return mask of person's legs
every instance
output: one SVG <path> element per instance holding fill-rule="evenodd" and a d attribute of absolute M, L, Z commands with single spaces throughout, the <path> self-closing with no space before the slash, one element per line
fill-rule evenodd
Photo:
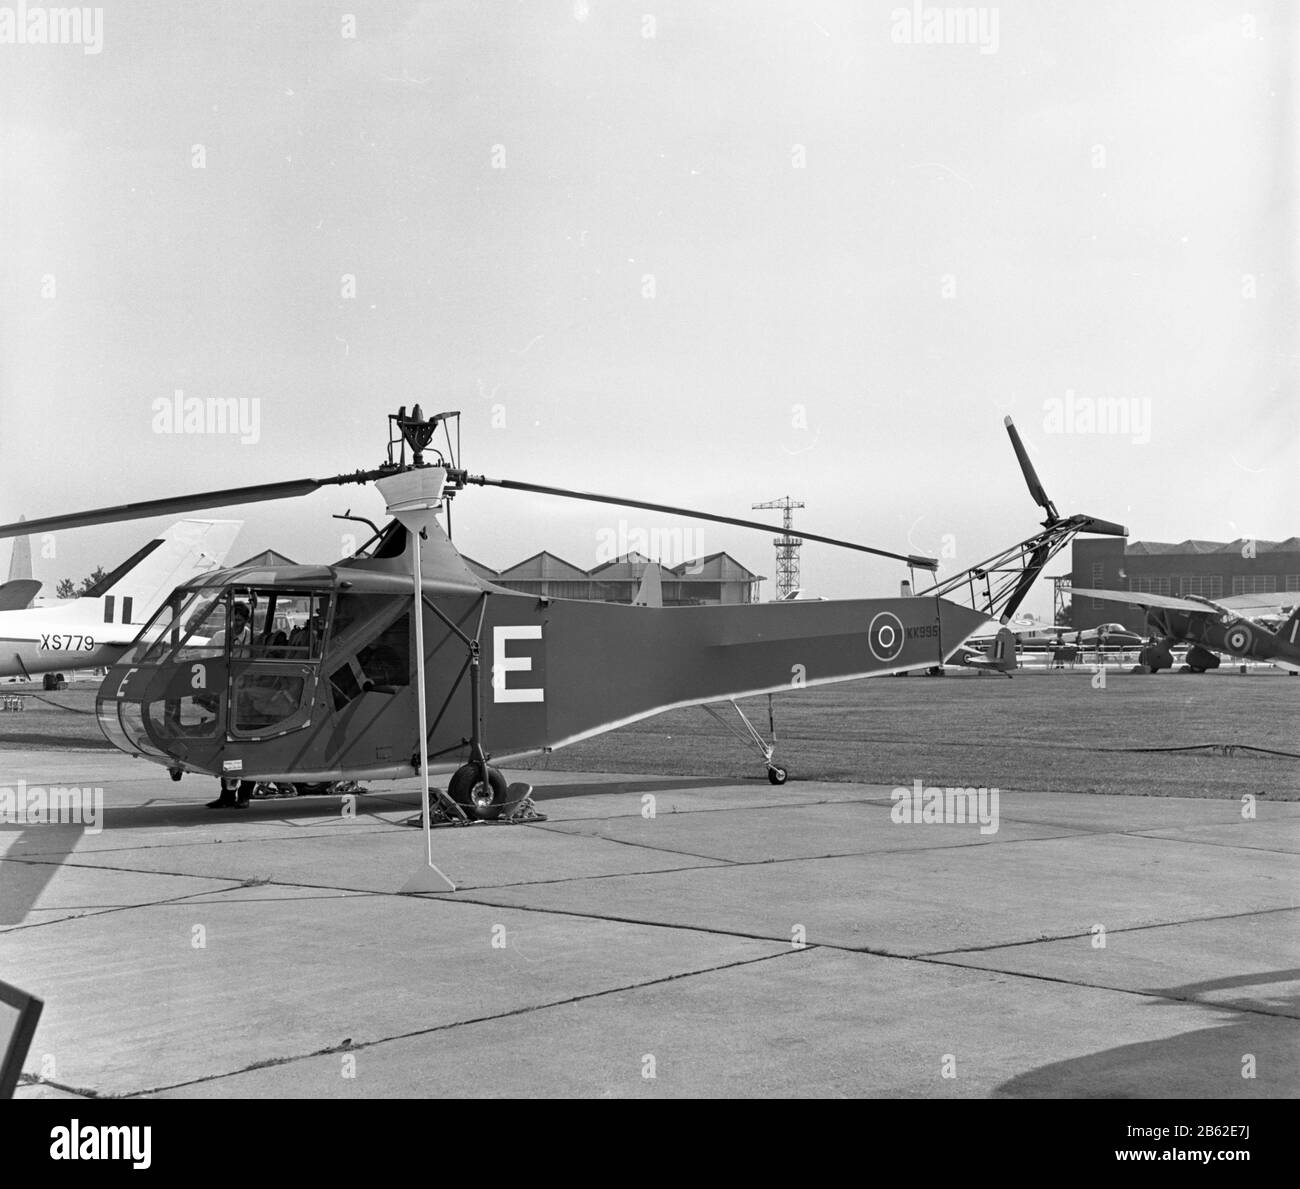
<path fill-rule="evenodd" d="M 223 778 L 220 782 L 221 788 L 220 796 L 215 801 L 207 803 L 207 807 L 211 809 L 226 808 L 246 808 L 255 787 L 255 782 L 249 781 L 239 781 Z"/>
<path fill-rule="evenodd" d="M 218 798 L 212 802 L 207 803 L 207 807 L 211 809 L 236 807 L 237 801 L 234 782 L 221 777 L 220 784 L 221 791 Z"/>

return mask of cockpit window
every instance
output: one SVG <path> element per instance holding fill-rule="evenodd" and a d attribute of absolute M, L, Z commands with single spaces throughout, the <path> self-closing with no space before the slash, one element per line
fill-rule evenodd
<path fill-rule="evenodd" d="M 251 610 L 247 601 L 222 597 L 191 620 L 192 626 L 186 640 L 186 646 L 180 649 L 175 659 L 182 660 L 194 659 L 200 656 L 219 656 L 225 654 L 238 658 L 248 656 L 251 638 L 250 625 Z"/>
<path fill-rule="evenodd" d="M 175 592 L 142 633 L 126 663 L 140 665 L 225 657 L 232 660 L 280 660 L 311 661 L 320 658 L 328 616 L 329 594 L 273 588 L 210 588 Z"/>
<path fill-rule="evenodd" d="M 318 659 L 322 650 L 329 603 L 328 594 L 273 588 L 234 588 L 235 607 L 243 603 L 250 611 L 247 659 L 305 661 Z"/>
<path fill-rule="evenodd" d="M 135 664 L 158 664 L 168 660 L 187 660 L 219 656 L 224 646 L 211 638 L 226 625 L 227 601 L 222 590 L 208 588 L 195 591 L 177 590 L 157 613 L 141 634 L 126 663 Z"/>
<path fill-rule="evenodd" d="M 408 612 L 388 627 L 371 643 L 357 653 L 357 661 L 365 674 L 375 685 L 393 687 L 409 685 L 410 679 L 410 617 Z"/>
<path fill-rule="evenodd" d="M 345 593 L 338 598 L 330 635 L 329 655 L 340 659 L 329 674 L 334 708 L 341 709 L 364 693 L 394 694 L 411 682 L 410 613 L 402 609 L 406 600 L 394 596 Z"/>

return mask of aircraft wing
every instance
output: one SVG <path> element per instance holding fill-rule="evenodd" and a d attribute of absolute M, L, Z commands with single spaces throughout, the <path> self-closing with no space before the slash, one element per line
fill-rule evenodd
<path fill-rule="evenodd" d="M 1064 588 L 1065 591 L 1073 596 L 1093 598 L 1128 604 L 1141 607 L 1158 607 L 1177 610 L 1205 612 L 1214 609 L 1206 603 L 1175 597 L 1142 592 L 1126 592 L 1097 589 Z"/>
<path fill-rule="evenodd" d="M 1263 614 L 1277 614 L 1300 603 L 1300 590 L 1267 594 L 1245 594 L 1228 596 L 1214 601 L 1216 605 L 1240 615 L 1247 616 Z"/>

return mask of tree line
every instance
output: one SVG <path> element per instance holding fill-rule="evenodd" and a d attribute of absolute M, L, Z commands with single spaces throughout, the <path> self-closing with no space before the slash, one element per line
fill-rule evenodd
<path fill-rule="evenodd" d="M 66 577 L 59 581 L 56 587 L 56 594 L 59 599 L 67 599 L 81 597 L 88 593 L 93 587 L 108 574 L 100 565 L 90 575 L 82 579 L 80 584 L 74 584 L 73 580 Z"/>

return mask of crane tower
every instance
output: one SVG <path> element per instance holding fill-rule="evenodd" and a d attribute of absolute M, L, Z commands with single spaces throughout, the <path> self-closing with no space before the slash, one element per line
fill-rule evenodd
<path fill-rule="evenodd" d="M 778 600 L 783 600 L 800 587 L 799 549 L 803 541 L 787 531 L 792 528 L 792 509 L 805 507 L 804 503 L 786 496 L 779 499 L 751 505 L 755 509 L 770 509 L 779 508 L 783 510 L 783 526 L 787 533 L 772 539 L 776 549 L 776 596 Z"/>

